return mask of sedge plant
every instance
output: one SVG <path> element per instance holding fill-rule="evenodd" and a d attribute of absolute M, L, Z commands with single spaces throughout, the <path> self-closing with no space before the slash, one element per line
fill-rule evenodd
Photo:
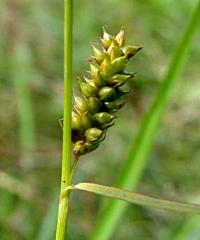
<path fill-rule="evenodd" d="M 83 155 L 87 154 L 97 149 L 105 138 L 109 128 L 114 125 L 114 121 L 118 116 L 118 110 L 124 106 L 126 101 L 125 97 L 127 92 L 122 89 L 123 85 L 134 77 L 134 73 L 125 72 L 125 69 L 129 61 L 142 48 L 125 44 L 123 27 L 116 36 L 111 36 L 104 27 L 100 46 L 92 45 L 93 50 L 93 54 L 89 63 L 90 69 L 84 77 L 77 79 L 80 91 L 80 95 L 74 95 L 74 106 L 72 112 L 72 18 L 72 0 L 65 0 L 65 15 L 64 34 L 65 38 L 64 49 L 64 108 L 63 131 L 63 146 L 62 165 L 61 188 L 58 212 L 58 216 L 56 236 L 56 240 L 63 240 L 67 238 L 66 230 L 67 226 L 69 203 L 69 198 L 72 191 L 77 190 L 86 191 L 121 200 L 140 205 L 190 213 L 200 213 L 200 206 L 194 204 L 180 203 L 146 196 L 118 188 L 106 186 L 94 183 L 84 183 L 72 184 L 73 178 L 79 158 Z M 73 144 L 73 152 L 74 158 L 71 165 L 71 140 Z"/>

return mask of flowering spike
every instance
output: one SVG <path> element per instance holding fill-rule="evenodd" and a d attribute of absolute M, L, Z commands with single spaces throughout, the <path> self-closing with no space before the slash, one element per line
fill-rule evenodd
<path fill-rule="evenodd" d="M 130 79 L 134 77 L 134 73 L 126 73 L 124 70 L 131 57 L 135 55 L 142 47 L 126 46 L 124 44 L 124 31 L 123 27 L 118 34 L 114 37 L 107 32 L 103 26 L 102 49 L 98 48 L 92 45 L 93 51 L 93 60 L 89 62 L 90 68 L 89 77 L 84 77 L 84 81 L 79 78 L 77 80 L 82 97 L 74 96 L 74 100 L 75 104 L 74 108 L 76 112 L 72 112 L 72 142 L 74 143 L 73 152 L 76 156 L 82 155 L 90 152 L 98 148 L 100 144 L 104 139 L 108 128 L 114 125 L 114 120 L 118 116 L 113 114 L 124 106 L 125 102 L 125 98 L 124 97 L 128 92 L 121 89 L 120 87 L 126 83 Z"/>

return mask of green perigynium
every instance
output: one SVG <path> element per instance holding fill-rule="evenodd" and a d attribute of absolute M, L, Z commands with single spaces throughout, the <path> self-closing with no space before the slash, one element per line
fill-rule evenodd
<path fill-rule="evenodd" d="M 100 142 L 104 140 L 108 128 L 114 124 L 113 120 L 117 117 L 116 112 L 125 105 L 125 96 L 127 92 L 119 88 L 126 83 L 130 79 L 134 77 L 134 74 L 125 72 L 124 70 L 130 59 L 132 57 L 142 48 L 128 45 L 124 46 L 124 31 L 123 27 L 116 36 L 110 35 L 103 27 L 103 38 L 101 38 L 101 48 L 98 48 L 92 44 L 93 50 L 93 54 L 92 58 L 89 62 L 90 67 L 89 76 L 85 76 L 83 81 L 80 77 L 77 80 L 82 97 L 74 95 L 74 110 L 72 113 L 72 142 L 74 143 L 73 152 L 76 156 L 82 155 L 90 152 L 99 147 Z"/>

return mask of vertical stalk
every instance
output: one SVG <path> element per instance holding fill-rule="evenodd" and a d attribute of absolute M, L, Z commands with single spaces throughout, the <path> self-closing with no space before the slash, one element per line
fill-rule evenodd
<path fill-rule="evenodd" d="M 70 170 L 71 136 L 71 111 L 72 79 L 72 0 L 65 0 L 64 3 L 64 112 L 63 135 L 63 145 L 62 164 L 61 187 L 61 195 L 63 190 L 70 184 Z M 69 193 L 64 197 L 60 197 L 58 213 L 57 229 L 56 236 L 56 240 L 62 240 L 66 239 L 66 231 L 68 211 L 68 201 Z"/>
<path fill-rule="evenodd" d="M 12 81 L 14 85 L 15 91 L 18 107 L 18 116 L 19 134 L 20 152 L 21 150 L 20 157 L 20 165 L 23 167 L 28 167 L 32 158 L 31 153 L 34 148 L 36 140 L 35 131 L 35 124 L 33 106 L 33 101 L 31 93 L 29 86 L 29 81 L 31 73 L 32 64 L 30 50 L 23 41 L 19 39 L 13 45 L 12 54 L 12 58 L 10 61 L 11 70 L 10 70 Z"/>
<path fill-rule="evenodd" d="M 2 12 L 3 28 L 3 34 L 5 34 L 5 38 L 3 42 L 2 51 L 2 58 L 3 62 L 7 65 L 11 83 L 13 84 L 17 104 L 18 116 L 18 127 L 20 155 L 20 165 L 23 167 L 28 167 L 30 163 L 31 157 L 31 153 L 34 148 L 36 142 L 35 129 L 35 123 L 33 107 L 33 101 L 32 96 L 29 85 L 31 80 L 31 71 L 33 68 L 31 51 L 26 41 L 24 41 L 27 36 L 23 34 L 20 28 L 20 19 L 17 13 L 21 6 L 20 1 L 10 0 L 4 3 L 1 7 L 3 7 L 6 9 Z M 12 16 L 11 19 L 6 16 Z"/>

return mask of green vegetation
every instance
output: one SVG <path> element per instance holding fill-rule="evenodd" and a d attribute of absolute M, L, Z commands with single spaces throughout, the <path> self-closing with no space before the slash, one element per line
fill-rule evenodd
<path fill-rule="evenodd" d="M 124 167 L 121 171 L 118 186 L 125 189 L 130 189 L 135 188 L 144 170 L 151 147 L 155 136 L 156 130 L 159 126 L 160 119 L 164 111 L 169 100 L 170 94 L 173 91 L 175 82 L 176 82 L 178 74 L 182 68 L 186 58 L 186 54 L 191 41 L 196 29 L 197 29 L 199 23 L 200 13 L 200 1 L 199 1 L 183 36 L 174 54 L 168 69 L 163 79 L 159 90 L 151 107 L 149 112 L 146 115 L 130 151 L 128 159 L 125 163 Z M 104 240 L 108 239 L 112 232 L 125 207 L 125 203 L 124 203 L 114 201 L 109 204 L 107 208 L 101 217 L 99 221 L 99 225 L 94 235 L 94 239 L 100 239 Z"/>

